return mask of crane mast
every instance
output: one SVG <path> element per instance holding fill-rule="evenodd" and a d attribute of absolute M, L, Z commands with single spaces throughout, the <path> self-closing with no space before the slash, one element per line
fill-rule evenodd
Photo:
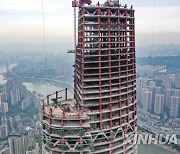
<path fill-rule="evenodd" d="M 76 7 L 74 7 L 74 49 L 76 52 L 76 42 L 77 44 L 76 35 L 76 25 L 77 27 L 76 21 L 76 17 L 77 19 L 76 14 Z M 74 3 L 77 4 L 77 2 L 78 1 L 74 0 Z"/>
<path fill-rule="evenodd" d="M 72 7 L 74 7 L 74 49 L 72 50 L 68 50 L 68 53 L 75 53 L 76 52 L 77 40 L 77 20 L 76 22 L 77 18 L 77 14 L 76 11 L 77 13 L 78 2 L 79 1 L 75 0 L 73 1 L 72 2 Z"/>
<path fill-rule="evenodd" d="M 68 50 L 68 53 L 75 53 L 77 48 L 77 11 L 76 10 L 78 9 L 76 8 L 85 4 L 89 4 L 90 5 L 91 4 L 91 0 L 78 0 L 80 1 L 76 0 L 73 0 L 72 3 L 72 7 L 74 7 L 74 49 L 72 50 Z"/>

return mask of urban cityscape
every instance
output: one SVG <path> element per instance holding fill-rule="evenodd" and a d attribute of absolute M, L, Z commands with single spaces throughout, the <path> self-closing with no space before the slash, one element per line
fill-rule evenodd
<path fill-rule="evenodd" d="M 49 20 L 47 8 L 58 9 L 52 5 L 46 6 L 49 2 L 42 0 L 40 4 L 40 9 L 42 24 L 42 43 L 38 45 L 34 45 L 31 52 L 28 45 L 22 45 L 19 49 L 19 44 L 8 45 L 6 46 L 0 38 L 0 148 L 0 154 L 92 154 L 179 154 L 180 152 L 180 46 L 177 42 L 164 43 L 159 45 L 154 42 L 156 35 L 152 27 L 152 41 L 147 44 L 139 45 L 139 34 L 136 30 L 140 24 L 135 24 L 141 14 L 137 12 L 147 5 L 151 5 L 150 9 L 154 10 L 152 17 L 152 25 L 155 21 L 156 9 L 169 4 L 168 2 L 153 2 L 140 7 L 138 1 L 124 0 L 103 0 L 99 2 L 95 0 L 74 0 L 62 5 L 70 4 L 67 8 L 70 10 L 68 15 L 72 21 L 71 25 L 72 29 L 68 34 L 72 32 L 70 44 L 61 42 L 60 45 L 47 42 L 50 35 L 47 30 L 46 16 Z M 140 135 L 144 137 L 149 134 L 153 136 L 152 144 L 143 144 L 145 140 L 141 139 L 141 144 L 132 144 L 135 135 Z M 168 144 L 161 144 L 157 143 L 159 138 L 155 137 L 162 135 L 162 140 Z M 168 140 L 165 135 L 174 136 L 173 140 Z M 180 3 L 177 0 L 173 5 L 180 7 Z M 62 14 L 58 14 L 60 19 Z M 60 4 L 55 0 L 54 3 Z M 19 4 L 21 0 L 17 0 Z M 11 3 L 12 0 L 7 1 Z M 3 4 L 6 5 L 4 0 Z"/>

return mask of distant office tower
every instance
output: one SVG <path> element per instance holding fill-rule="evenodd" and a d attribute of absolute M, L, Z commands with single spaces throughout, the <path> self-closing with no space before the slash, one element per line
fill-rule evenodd
<path fill-rule="evenodd" d="M 26 134 L 22 135 L 14 135 L 9 137 L 8 140 L 10 150 L 10 154 L 24 154 L 26 153 L 26 149 L 28 144 L 28 135 Z"/>
<path fill-rule="evenodd" d="M 164 91 L 164 95 L 165 99 L 164 97 L 165 107 L 169 108 L 170 106 L 170 98 L 172 94 L 172 90 L 170 89 L 165 89 Z"/>
<path fill-rule="evenodd" d="M 175 118 L 178 117 L 180 110 L 180 97 L 176 96 L 171 96 L 170 99 L 170 116 Z"/>
<path fill-rule="evenodd" d="M 142 100 L 140 101 L 142 101 L 142 105 L 144 110 L 151 111 L 152 109 L 152 92 L 147 90 L 143 92 L 142 96 Z"/>
<path fill-rule="evenodd" d="M 154 113 L 156 114 L 160 114 L 158 115 L 163 114 L 164 108 L 164 95 L 160 94 L 155 94 L 155 98 L 154 109 Z"/>
<path fill-rule="evenodd" d="M 129 8 L 126 6 L 118 6 L 118 1 L 114 1 L 108 0 L 105 4 L 89 5 L 83 5 L 79 7 L 78 36 L 78 44 L 76 53 L 74 82 L 74 90 L 75 98 L 79 105 L 89 109 L 91 130 L 92 135 L 97 137 L 95 140 L 93 153 L 101 154 L 110 153 L 118 154 L 123 153 L 135 153 L 136 147 L 125 142 L 125 139 L 119 131 L 120 129 L 124 130 L 128 129 L 127 133 L 136 133 L 136 70 L 135 47 L 135 31 L 134 12 L 133 7 Z M 105 136 L 110 139 L 104 139 Z"/>

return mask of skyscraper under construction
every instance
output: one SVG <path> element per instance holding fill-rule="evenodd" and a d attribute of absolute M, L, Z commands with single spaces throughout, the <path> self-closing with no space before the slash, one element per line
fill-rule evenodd
<path fill-rule="evenodd" d="M 74 100 L 58 100 L 58 96 L 55 97 L 56 102 L 54 106 L 50 104 L 47 97 L 47 104 L 43 106 L 43 132 L 44 144 L 43 149 L 54 154 L 59 153 L 76 153 L 111 154 L 134 154 L 137 152 L 136 145 L 130 144 L 128 141 L 127 136 L 131 134 L 135 134 L 137 129 L 136 100 L 136 70 L 135 47 L 135 33 L 134 10 L 132 6 L 128 9 L 127 5 L 121 6 L 118 1 L 111 1 L 109 0 L 103 4 L 98 3 L 94 6 L 90 0 L 81 0 L 78 2 L 73 2 L 73 7 L 79 7 L 78 20 L 78 43 L 75 50 L 74 89 Z"/>

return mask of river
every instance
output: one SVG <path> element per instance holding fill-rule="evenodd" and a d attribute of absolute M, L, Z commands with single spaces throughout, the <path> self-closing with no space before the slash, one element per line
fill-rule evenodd
<path fill-rule="evenodd" d="M 34 81 L 32 82 L 23 82 L 23 85 L 25 85 L 27 89 L 31 92 L 36 92 L 38 94 L 42 95 L 43 99 L 44 98 L 49 94 L 51 94 L 55 92 L 55 91 L 59 91 L 67 87 L 64 86 L 66 85 L 63 85 L 55 83 L 46 83 L 42 81 Z M 68 91 L 68 98 L 72 98 L 73 96 L 72 89 Z"/>
<path fill-rule="evenodd" d="M 25 85 L 27 89 L 31 92 L 35 91 L 36 93 L 41 95 L 45 98 L 47 94 L 54 93 L 56 91 L 57 91 L 61 90 L 65 88 L 64 85 L 58 85 L 54 83 L 48 83 L 41 81 L 31 81 L 29 82 L 23 82 L 23 85 Z M 138 154 L 172 154 L 172 153 L 158 146 L 154 145 L 138 145 Z M 0 84 L 2 84 L 6 83 L 6 80 L 4 80 L 3 75 L 1 73 L 4 73 L 6 69 L 5 70 L 5 65 L 4 67 L 0 67 L 0 80 Z M 68 95 L 71 99 L 73 96 L 72 90 L 71 90 Z M 13 65 L 10 66 L 13 67 Z"/>

